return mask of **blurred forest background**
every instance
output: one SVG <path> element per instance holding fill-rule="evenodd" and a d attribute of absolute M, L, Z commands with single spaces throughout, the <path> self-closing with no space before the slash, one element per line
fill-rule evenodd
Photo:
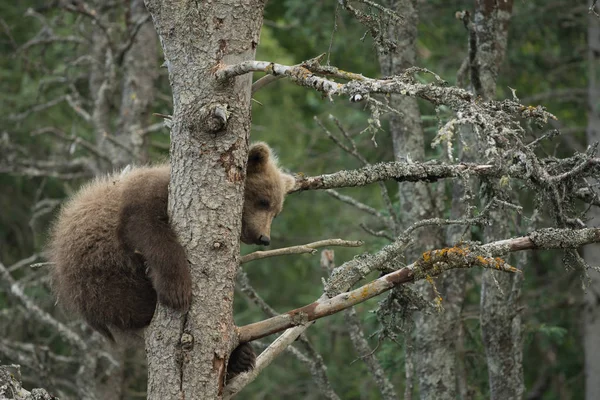
<path fill-rule="evenodd" d="M 139 1 L 111 1 L 94 3 L 24 0 L 0 3 L 0 133 L 0 260 L 28 297 L 43 310 L 101 348 L 105 344 L 81 321 L 55 307 L 44 268 L 29 269 L 31 263 L 43 262 L 43 249 L 49 225 L 64 199 L 92 176 L 130 163 L 167 159 L 170 139 L 162 117 L 173 112 L 168 76 L 161 64 L 160 45 Z M 588 33 L 590 18 L 586 2 L 529 0 L 515 2 L 509 26 L 507 53 L 499 71 L 496 99 L 511 97 L 511 87 L 524 104 L 543 105 L 559 119 L 543 129 L 560 129 L 560 134 L 543 150 L 558 157 L 585 150 L 588 113 Z M 520 310 L 523 326 L 523 368 L 527 399 L 584 399 L 583 294 L 579 271 L 564 269 L 559 251 L 532 252 L 525 268 Z M 372 144 L 372 131 L 365 132 L 370 114 L 363 104 L 352 104 L 341 98 L 331 102 L 317 93 L 282 79 L 256 93 L 253 105 L 252 140 L 266 141 L 277 151 L 281 164 L 291 172 L 310 176 L 363 166 L 329 139 L 320 124 L 335 132 L 337 128 L 330 115 L 340 121 L 370 163 L 394 159 L 386 117 Z M 335 1 L 269 1 L 256 59 L 292 65 L 326 52 L 331 65 L 371 77 L 382 76 L 375 45 L 366 28 Z M 66 398 L 78 398 L 73 375 L 83 368 L 73 346 L 8 292 L 11 282 L 4 273 L 0 293 L 0 364 L 21 364 L 24 387 L 43 387 Z M 389 240 L 368 234 L 362 225 L 378 230 L 370 216 L 324 192 L 310 191 L 289 195 L 284 211 L 272 226 L 272 249 L 332 238 L 365 241 L 361 249 L 334 249 L 338 265 L 365 251 L 375 252 Z M 420 0 L 416 65 L 430 69 L 452 85 L 467 85 L 456 76 L 468 53 L 468 33 L 456 12 L 473 8 L 473 1 Z M 321 295 L 323 272 L 317 256 L 303 255 L 266 259 L 243 267 L 255 290 L 279 313 L 310 303 Z M 343 315 L 338 314 L 317 322 L 306 334 L 322 358 L 332 388 L 341 399 L 374 399 L 382 397 L 359 354 L 354 350 Z M 481 272 L 468 270 L 465 283 L 466 290 L 457 333 L 460 371 L 466 383 L 466 398 L 489 398 L 486 358 L 481 340 L 479 315 Z M 312 380 L 310 368 L 291 352 L 286 352 L 244 391 L 243 398 L 319 399 L 325 397 Z M 394 339 L 379 340 L 381 327 L 375 310 L 388 294 L 356 306 L 365 333 L 387 377 L 399 393 L 405 392 L 405 326 Z M 142 352 L 129 350 L 121 384 L 124 399 L 144 398 L 146 376 Z M 427 159 L 443 158 L 444 148 L 429 145 L 439 129 L 439 109 L 419 101 Z M 238 325 L 265 319 L 264 312 L 243 294 L 237 292 L 235 318 Z M 378 184 L 362 188 L 339 190 L 386 214 Z M 387 182 L 387 188 L 397 210 L 401 210 L 396 182 Z M 132 31 L 150 47 L 140 48 L 128 40 Z M 534 199 L 522 198 L 521 205 L 531 204 Z M 94 368 L 109 368 L 100 361 Z M 473 228 L 475 238 L 481 239 L 480 232 Z"/>

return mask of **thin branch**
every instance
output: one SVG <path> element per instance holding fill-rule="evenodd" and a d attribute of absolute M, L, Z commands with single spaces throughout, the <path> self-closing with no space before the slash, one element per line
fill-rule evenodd
<path fill-rule="evenodd" d="M 391 222 L 389 217 L 385 216 L 375 209 L 349 196 L 344 195 L 332 189 L 325 190 L 325 192 L 332 197 L 347 204 L 351 205 L 358 209 L 374 216 L 381 220 L 386 226 L 390 226 Z"/>
<path fill-rule="evenodd" d="M 9 272 L 13 272 L 27 265 L 30 265 L 42 257 L 40 255 L 36 253 L 15 263 L 9 267 L 7 268 Z"/>
<path fill-rule="evenodd" d="M 364 230 L 364 231 L 373 236 L 378 237 L 382 237 L 388 239 L 389 241 L 393 241 L 394 237 L 386 231 L 384 230 L 376 231 L 366 226 L 366 225 L 362 223 L 358 225 Z"/>
<path fill-rule="evenodd" d="M 240 265 L 255 260 L 283 255 L 296 254 L 303 254 L 308 253 L 315 254 L 317 248 L 330 246 L 353 247 L 359 247 L 363 245 L 363 241 L 350 241 L 339 239 L 328 239 L 303 245 L 289 247 L 265 251 L 258 251 L 245 255 L 240 258 Z"/>
<path fill-rule="evenodd" d="M 86 343 L 79 335 L 63 324 L 41 309 L 27 296 L 23 292 L 18 283 L 14 280 L 6 267 L 0 261 L 0 275 L 4 284 L 10 286 L 9 293 L 16 299 L 22 303 L 26 312 L 44 324 L 52 328 L 56 331 L 69 342 L 77 347 L 81 351 L 85 352 L 88 347 Z"/>
<path fill-rule="evenodd" d="M 19 121 L 23 120 L 29 116 L 30 114 L 39 112 L 52 107 L 66 100 L 69 95 L 63 95 L 47 102 L 42 104 L 35 105 L 24 111 L 18 114 L 10 114 L 8 117 L 9 120 L 15 121 Z"/>
<path fill-rule="evenodd" d="M 331 139 L 342 149 L 357 159 L 365 166 L 369 166 L 370 164 L 366 158 L 359 152 L 356 144 L 344 128 L 339 120 L 330 114 L 330 118 L 335 122 L 337 127 L 352 147 L 351 149 L 334 136 L 323 124 L 316 116 L 314 119 L 327 135 Z M 395 231 L 396 229 L 396 221 L 399 220 L 396 212 L 394 208 L 386 186 L 384 182 L 380 181 L 378 183 L 383 200 L 387 210 L 391 217 L 390 221 L 391 223 L 390 227 Z"/>
<path fill-rule="evenodd" d="M 552 182 L 560 181 L 576 175 L 580 174 L 587 168 L 593 165 L 600 165 L 600 159 L 596 158 L 590 158 L 585 160 L 571 170 L 566 172 L 559 175 L 549 177 L 549 181 Z"/>
<path fill-rule="evenodd" d="M 80 145 L 87 150 L 93 154 L 97 157 L 105 160 L 111 163 L 112 159 L 106 154 L 101 151 L 96 146 L 89 142 L 79 136 L 74 135 L 72 136 L 67 135 L 66 133 L 59 129 L 54 127 L 46 127 L 35 130 L 31 134 L 31 136 L 35 136 L 43 134 L 49 133 L 63 140 L 75 143 Z"/>
<path fill-rule="evenodd" d="M 76 101 L 71 95 L 66 95 L 65 98 L 70 107 L 71 107 L 76 114 L 83 118 L 85 122 L 91 123 L 92 121 L 92 117 L 83 107 L 80 102 Z"/>
<path fill-rule="evenodd" d="M 265 75 L 257 80 L 252 84 L 251 93 L 253 95 L 258 91 L 269 84 L 274 82 L 284 77 L 283 76 L 267 75 Z"/>
<path fill-rule="evenodd" d="M 110 134 L 106 132 L 102 133 L 102 137 L 110 142 L 116 146 L 119 147 L 124 150 L 132 156 L 132 157 L 137 158 L 137 156 L 133 150 L 128 146 L 124 144 L 117 138 Z"/>
<path fill-rule="evenodd" d="M 150 125 L 149 125 L 141 129 L 140 130 L 139 132 L 141 136 L 144 136 L 150 133 L 156 132 L 164 129 L 168 129 L 168 128 L 165 123 L 166 122 L 161 122 Z"/>
<path fill-rule="evenodd" d="M 62 163 L 46 161 L 19 160 L 14 164 L 4 165 L 0 164 L 0 173 L 14 174 L 14 175 L 34 177 L 50 177 L 65 180 L 70 180 L 86 178 L 92 178 L 95 174 L 89 168 L 89 161 L 73 160 L 78 162 L 70 162 Z M 79 161 L 86 165 L 79 166 Z"/>
<path fill-rule="evenodd" d="M 361 326 L 354 308 L 348 308 L 344 313 L 349 336 L 354 346 L 360 357 L 366 364 L 370 373 L 377 384 L 383 399 L 390 400 L 398 399 L 394 387 L 387 377 L 379 361 L 375 355 L 363 333 Z"/>
<path fill-rule="evenodd" d="M 129 50 L 133 44 L 137 35 L 144 24 L 148 22 L 151 18 L 151 16 L 148 12 L 148 14 L 139 19 L 131 30 L 127 38 L 127 41 L 121 45 L 117 51 L 116 56 L 117 63 L 121 64 L 123 60 L 125 55 Z"/>
<path fill-rule="evenodd" d="M 371 350 L 370 346 L 364 334 L 354 307 L 345 310 L 344 314 L 347 330 L 351 341 L 353 345 L 360 357 L 366 364 L 384 399 L 389 400 L 396 400 L 398 397 L 393 386 L 386 376 L 377 358 L 374 354 L 375 350 Z M 323 251 L 321 259 L 321 267 L 331 273 L 335 268 L 334 251 Z"/>
<path fill-rule="evenodd" d="M 575 192 L 575 196 L 585 202 L 595 206 L 600 206 L 600 196 L 590 188 L 582 188 Z"/>
<path fill-rule="evenodd" d="M 292 354 L 301 362 L 308 366 L 315 382 L 319 388 L 320 391 L 323 398 L 329 400 L 339 400 L 340 398 L 333 389 L 326 375 L 326 367 L 324 366 L 322 357 L 318 353 L 316 358 L 308 356 L 292 345 L 286 348 L 287 351 Z M 300 335 L 298 340 L 302 340 L 304 335 Z"/>
<path fill-rule="evenodd" d="M 266 315 L 272 317 L 280 314 L 268 304 L 258 293 L 250 283 L 249 278 L 245 271 L 240 268 L 237 273 L 236 280 L 236 289 L 239 289 L 250 300 L 262 310 Z"/>
<path fill-rule="evenodd" d="M 82 1 L 75 2 L 69 2 L 59 3 L 60 7 L 64 9 L 71 12 L 82 15 L 88 18 L 92 21 L 94 25 L 99 27 L 106 39 L 111 52 L 114 54 L 115 52 L 113 46 L 114 46 L 110 36 L 109 29 L 101 18 L 102 14 L 98 14 L 95 10 L 90 9 L 86 3 Z"/>
<path fill-rule="evenodd" d="M 596 4 L 598 0 L 594 0 L 592 4 L 588 9 L 588 13 L 593 13 L 596 17 L 600 19 L 600 14 L 595 10 Z"/>

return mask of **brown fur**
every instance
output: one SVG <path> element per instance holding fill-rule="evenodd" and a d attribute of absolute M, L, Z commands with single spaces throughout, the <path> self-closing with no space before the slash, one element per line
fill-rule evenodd
<path fill-rule="evenodd" d="M 180 245 L 169 224 L 167 206 L 170 169 L 167 164 L 149 167 L 143 167 L 97 179 L 84 187 L 64 206 L 52 230 L 47 250 L 49 260 L 55 264 L 52 270 L 52 286 L 59 303 L 69 310 L 80 313 L 91 326 L 113 341 L 112 329 L 127 331 L 141 329 L 149 324 L 153 316 L 157 300 L 174 309 L 187 310 L 191 301 L 191 277 L 184 248 Z M 281 211 L 285 195 L 294 183 L 294 178 L 280 171 L 268 145 L 256 142 L 250 149 L 242 221 L 242 241 L 251 244 L 269 244 L 271 220 Z M 239 372 L 252 367 L 254 360 L 246 344 L 242 349 L 234 351 L 230 361 L 231 370 Z M 237 366 L 234 355 L 238 353 L 242 355 Z"/>
<path fill-rule="evenodd" d="M 245 198 L 243 210 L 241 239 L 246 243 L 263 244 L 268 245 L 270 241 L 270 231 L 272 220 L 282 211 L 285 194 L 295 185 L 295 179 L 290 175 L 282 174 L 277 166 L 277 159 L 272 154 L 269 146 L 261 142 L 257 142 L 251 148 L 249 152 L 246 183 L 245 188 Z"/>

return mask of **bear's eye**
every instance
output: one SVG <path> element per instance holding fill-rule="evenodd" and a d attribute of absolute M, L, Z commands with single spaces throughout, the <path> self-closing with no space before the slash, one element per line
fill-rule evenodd
<path fill-rule="evenodd" d="M 264 199 L 260 199 L 258 202 L 258 206 L 262 209 L 264 209 L 266 210 L 270 208 L 270 202 L 268 200 Z"/>

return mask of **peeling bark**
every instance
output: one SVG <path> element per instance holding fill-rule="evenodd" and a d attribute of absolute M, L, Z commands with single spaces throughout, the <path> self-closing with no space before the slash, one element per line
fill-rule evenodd
<path fill-rule="evenodd" d="M 168 207 L 172 225 L 188 255 L 193 283 L 193 301 L 188 314 L 181 315 L 160 305 L 146 336 L 149 368 L 148 399 L 191 398 L 213 399 L 221 396 L 228 355 L 237 343 L 232 314 L 234 280 L 239 260 L 239 243 L 244 179 L 250 128 L 250 102 L 251 74 L 221 81 L 213 76 L 220 63 L 230 64 L 253 59 L 259 38 L 264 2 L 256 0 L 248 1 L 224 0 L 207 3 L 146 0 L 146 5 L 151 14 L 161 42 L 173 93 L 174 104 L 170 154 L 172 168 Z M 218 132 L 206 128 L 215 125 L 206 120 L 214 104 L 226 105 L 229 114 L 226 127 Z"/>

